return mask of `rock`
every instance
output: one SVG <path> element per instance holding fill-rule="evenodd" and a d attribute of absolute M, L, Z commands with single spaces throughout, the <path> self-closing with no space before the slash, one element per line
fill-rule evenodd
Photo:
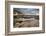
<path fill-rule="evenodd" d="M 16 23 L 15 27 L 38 27 L 39 25 L 39 20 L 35 19 L 31 19 L 33 20 L 28 20 L 24 21 L 21 23 Z"/>

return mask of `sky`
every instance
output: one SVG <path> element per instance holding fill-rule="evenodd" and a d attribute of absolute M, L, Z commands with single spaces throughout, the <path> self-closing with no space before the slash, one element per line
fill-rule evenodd
<path fill-rule="evenodd" d="M 30 15 L 31 14 L 39 14 L 39 9 L 31 8 L 14 8 L 14 11 L 16 11 L 16 10 L 24 14 Z"/>

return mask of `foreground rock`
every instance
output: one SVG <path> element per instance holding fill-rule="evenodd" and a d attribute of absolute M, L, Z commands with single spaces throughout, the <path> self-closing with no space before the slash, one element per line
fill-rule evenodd
<path fill-rule="evenodd" d="M 20 23 L 16 23 L 15 27 L 38 27 L 39 25 L 39 20 L 37 19 L 29 19 L 31 20 L 27 20 Z"/>

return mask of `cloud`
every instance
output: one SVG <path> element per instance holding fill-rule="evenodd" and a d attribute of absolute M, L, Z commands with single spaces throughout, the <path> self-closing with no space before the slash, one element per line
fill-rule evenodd
<path fill-rule="evenodd" d="M 39 14 L 39 9 L 27 8 L 14 8 L 14 12 L 16 10 L 24 14 L 30 15 L 31 14 Z"/>

